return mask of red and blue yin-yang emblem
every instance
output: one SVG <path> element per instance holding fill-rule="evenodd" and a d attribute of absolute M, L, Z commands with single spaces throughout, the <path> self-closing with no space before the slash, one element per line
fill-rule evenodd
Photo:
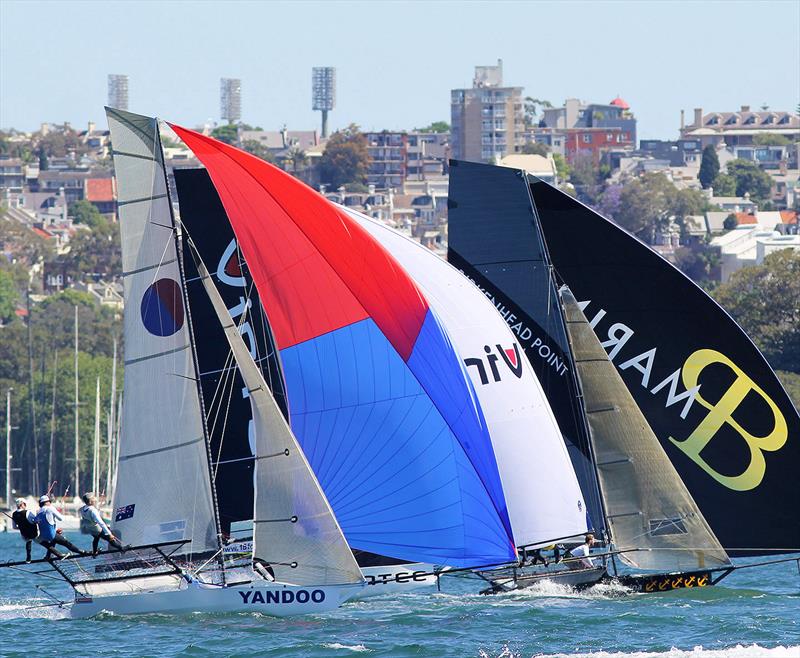
<path fill-rule="evenodd" d="M 156 281 L 148 287 L 143 296 L 141 304 L 141 315 L 144 326 L 152 334 L 163 337 L 173 335 L 184 325 L 184 308 L 181 288 L 175 280 L 164 278 Z"/>

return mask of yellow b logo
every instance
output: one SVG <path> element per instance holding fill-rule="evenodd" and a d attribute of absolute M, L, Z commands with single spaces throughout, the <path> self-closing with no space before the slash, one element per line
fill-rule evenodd
<path fill-rule="evenodd" d="M 723 364 L 735 373 L 736 379 L 715 405 L 710 404 L 698 394 L 696 400 L 710 411 L 688 438 L 682 441 L 669 437 L 672 442 L 684 452 L 706 472 L 724 486 L 737 491 L 751 490 L 761 484 L 767 465 L 762 451 L 776 451 L 784 445 L 788 437 L 788 430 L 785 418 L 773 401 L 737 366 L 728 358 L 715 350 L 701 349 L 689 356 L 682 369 L 682 380 L 687 390 L 696 386 L 701 372 L 710 364 Z M 734 476 L 722 475 L 711 467 L 699 454 L 725 424 L 730 425 L 747 444 L 750 451 L 750 462 L 741 474 Z M 732 415 L 750 391 L 757 393 L 768 405 L 773 414 L 774 424 L 772 430 L 765 436 L 754 436 L 733 419 Z"/>

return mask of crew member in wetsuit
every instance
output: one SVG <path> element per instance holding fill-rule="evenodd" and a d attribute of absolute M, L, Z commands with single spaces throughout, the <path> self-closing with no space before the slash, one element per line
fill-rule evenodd
<path fill-rule="evenodd" d="M 12 513 L 13 526 L 19 531 L 22 538 L 25 542 L 26 552 L 26 562 L 30 563 L 32 558 L 31 556 L 32 542 L 37 539 L 39 533 L 36 521 L 36 515 L 27 509 L 27 505 L 26 500 L 19 497 L 16 501 L 17 510 Z"/>
<path fill-rule="evenodd" d="M 56 522 L 64 520 L 62 516 L 52 505 L 49 496 L 45 495 L 39 498 L 40 509 L 36 517 L 36 522 L 39 529 L 40 537 L 39 542 L 43 546 L 48 549 L 48 559 L 52 553 L 63 559 L 69 557 L 73 553 L 80 555 L 88 555 L 88 552 L 83 551 L 63 536 L 61 529 L 56 529 Z M 66 547 L 69 552 L 62 554 L 54 548 L 56 544 Z"/>
<path fill-rule="evenodd" d="M 113 534 L 103 519 L 96 507 L 96 496 L 91 492 L 82 495 L 82 499 L 85 504 L 79 509 L 81 533 L 90 534 L 93 536 L 92 556 L 97 556 L 99 545 L 101 539 L 105 540 L 108 544 L 122 551 L 126 548 L 122 544 Z"/>

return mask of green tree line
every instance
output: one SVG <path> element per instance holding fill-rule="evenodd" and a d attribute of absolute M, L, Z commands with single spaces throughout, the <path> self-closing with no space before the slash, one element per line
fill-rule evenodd
<path fill-rule="evenodd" d="M 75 493 L 74 472 L 74 319 L 76 305 L 78 309 L 79 339 L 78 365 L 79 383 L 79 439 L 81 480 L 77 487 L 82 492 L 91 486 L 94 439 L 96 380 L 100 378 L 101 400 L 100 430 L 101 442 L 101 482 L 105 481 L 107 417 L 110 407 L 111 378 L 114 337 L 121 335 L 121 324 L 115 312 L 96 303 L 89 294 L 68 290 L 31 306 L 30 326 L 17 318 L 0 329 L 0 397 L 5 403 L 6 392 L 11 389 L 11 425 L 15 427 L 11 435 L 13 461 L 12 482 L 14 490 L 26 493 L 39 493 L 34 489 L 46 490 L 50 479 L 59 481 L 53 491 L 61 496 L 68 485 L 71 495 Z M 122 390 L 122 343 L 118 347 L 117 392 Z M 5 404 L 1 415 L 6 423 Z"/>

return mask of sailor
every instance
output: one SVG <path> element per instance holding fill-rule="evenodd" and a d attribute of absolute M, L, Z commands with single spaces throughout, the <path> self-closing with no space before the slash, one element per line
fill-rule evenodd
<path fill-rule="evenodd" d="M 122 544 L 113 534 L 103 519 L 96 507 L 96 498 L 93 492 L 88 492 L 81 497 L 85 504 L 79 509 L 80 521 L 80 528 L 82 533 L 93 535 L 92 555 L 96 556 L 98 552 L 99 543 L 101 539 L 105 540 L 108 544 L 120 550 L 125 550 Z"/>
<path fill-rule="evenodd" d="M 40 509 L 36 517 L 36 521 L 40 535 L 39 543 L 43 546 L 48 549 L 48 557 L 53 554 L 63 559 L 70 556 L 72 552 L 79 555 L 88 555 L 88 553 L 83 551 L 63 536 L 61 529 L 56 528 L 56 521 L 63 521 L 63 517 L 52 505 L 48 495 L 42 495 L 39 500 Z M 68 553 L 62 554 L 54 549 L 56 544 L 67 547 Z"/>
<path fill-rule="evenodd" d="M 25 542 L 26 552 L 26 562 L 31 563 L 31 551 L 33 541 L 37 539 L 39 534 L 38 528 L 36 522 L 36 515 L 27 509 L 27 504 L 25 498 L 18 498 L 16 501 L 17 510 L 12 513 L 12 519 L 14 528 L 18 529 L 22 538 Z"/>
<path fill-rule="evenodd" d="M 591 548 L 596 542 L 593 534 L 589 533 L 586 534 L 584 543 L 574 548 L 570 552 L 571 557 L 579 559 L 567 563 L 570 569 L 592 568 L 595 566 L 594 562 L 590 556 Z"/>

